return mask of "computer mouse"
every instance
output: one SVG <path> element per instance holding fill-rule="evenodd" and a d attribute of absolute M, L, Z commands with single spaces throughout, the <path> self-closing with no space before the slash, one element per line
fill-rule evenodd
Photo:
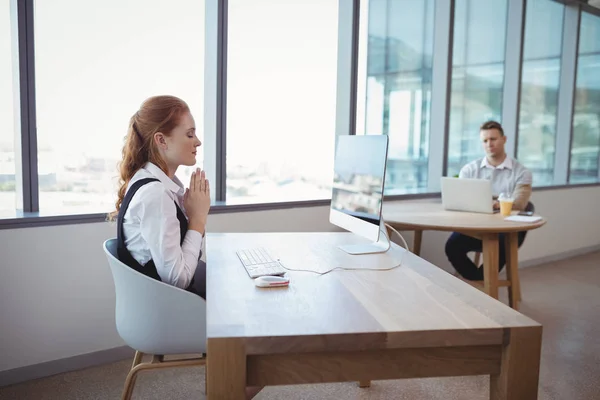
<path fill-rule="evenodd" d="M 254 279 L 254 282 L 257 287 L 280 287 L 289 285 L 289 278 L 285 277 L 277 276 L 261 276 Z"/>

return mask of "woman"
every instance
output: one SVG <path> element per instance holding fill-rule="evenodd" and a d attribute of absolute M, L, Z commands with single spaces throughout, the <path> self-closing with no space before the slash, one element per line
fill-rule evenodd
<path fill-rule="evenodd" d="M 205 264 L 199 261 L 210 204 L 210 188 L 204 172 L 197 169 L 191 174 L 190 187 L 186 190 L 175 174 L 180 165 L 193 166 L 196 162 L 197 147 L 202 144 L 196 135 L 194 120 L 185 101 L 172 96 L 156 96 L 146 100 L 138 111 L 131 117 L 120 169 L 120 187 L 116 204 L 118 229 L 118 252 L 120 260 L 131 267 L 148 276 L 174 286 L 194 292 L 205 298 Z M 194 283 L 195 273 L 198 279 Z"/>
<path fill-rule="evenodd" d="M 194 292 L 206 299 L 206 265 L 199 260 L 210 206 L 210 187 L 204 171 L 197 169 L 191 175 L 189 188 L 185 189 L 175 174 L 180 165 L 192 166 L 196 164 L 197 148 L 202 144 L 196 135 L 195 122 L 186 103 L 180 99 L 172 96 L 156 96 L 146 100 L 131 118 L 123 152 L 123 159 L 120 165 L 120 185 L 116 206 L 118 237 L 118 252 L 120 260 L 143 274 L 174 286 Z M 248 399 L 253 398 L 262 388 L 248 387 L 245 394 Z"/>

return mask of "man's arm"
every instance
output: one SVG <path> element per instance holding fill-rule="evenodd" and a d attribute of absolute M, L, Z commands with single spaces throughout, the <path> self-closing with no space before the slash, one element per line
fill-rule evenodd
<path fill-rule="evenodd" d="M 520 211 L 525 210 L 529 201 L 532 191 L 532 184 L 517 184 L 513 196 L 514 200 L 513 205 L 513 210 L 518 210 Z"/>
<path fill-rule="evenodd" d="M 473 178 L 473 171 L 469 163 L 468 165 L 463 166 L 459 172 L 459 178 Z"/>
<path fill-rule="evenodd" d="M 513 195 L 514 202 L 513 203 L 513 209 L 521 211 L 526 208 L 530 198 L 532 191 L 532 174 L 529 170 L 525 168 L 520 175 L 515 183 L 515 189 Z"/>

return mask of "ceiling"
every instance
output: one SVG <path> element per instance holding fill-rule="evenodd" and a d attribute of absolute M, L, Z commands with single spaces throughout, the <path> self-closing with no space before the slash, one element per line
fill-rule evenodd
<path fill-rule="evenodd" d="M 593 6 L 596 7 L 600 8 L 600 0 L 589 0 L 588 3 L 588 4 Z"/>

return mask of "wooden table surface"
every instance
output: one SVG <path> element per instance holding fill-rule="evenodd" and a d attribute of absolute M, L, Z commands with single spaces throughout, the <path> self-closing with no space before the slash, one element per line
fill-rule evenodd
<path fill-rule="evenodd" d="M 335 247 L 340 244 L 367 242 L 350 233 L 228 233 L 207 235 L 207 317 L 209 398 L 239 398 L 241 385 L 262 385 L 429 376 L 448 376 L 487 373 L 493 375 L 493 388 L 506 387 L 517 376 L 507 378 L 505 374 L 517 368 L 529 380 L 525 393 L 537 392 L 539 353 L 535 355 L 542 326 L 417 256 L 395 245 L 386 254 L 366 255 L 350 255 Z M 389 271 L 337 270 L 325 275 L 293 271 L 287 273 L 291 280 L 289 288 L 257 288 L 247 274 L 236 255 L 235 250 L 263 246 L 289 268 L 325 271 L 333 267 L 384 269 L 401 263 L 400 267 Z M 533 348 L 533 362 L 516 355 L 522 365 L 504 365 L 503 354 L 512 354 L 518 346 L 510 349 L 511 331 Z M 394 357 L 379 368 L 384 353 L 373 356 L 372 352 L 393 350 L 420 351 L 411 355 L 407 353 L 406 371 L 390 366 L 399 360 Z M 360 350 L 361 357 L 375 356 L 372 366 L 366 358 L 353 365 L 351 356 Z M 453 359 L 451 369 L 435 355 L 440 351 L 455 351 L 440 358 Z M 350 366 L 338 367 L 334 354 L 344 354 Z M 419 362 L 423 348 L 434 352 Z M 466 346 L 479 351 L 461 355 Z M 415 372 L 409 365 L 422 362 Z"/>
<path fill-rule="evenodd" d="M 496 233 L 516 232 L 537 229 L 547 222 L 543 219 L 534 223 L 506 221 L 500 213 L 492 214 L 474 213 L 458 211 L 448 211 L 444 210 L 441 202 L 399 203 L 384 203 L 383 214 L 385 221 L 403 225 L 407 229 L 430 230 L 467 232 L 472 231 L 479 233 L 491 232 Z"/>
<path fill-rule="evenodd" d="M 484 276 L 483 287 L 485 292 L 492 297 L 498 299 L 498 286 L 507 286 L 509 293 L 509 302 L 512 308 L 518 309 L 521 298 L 521 291 L 518 273 L 518 233 L 539 228 L 547 222 L 543 218 L 535 222 L 522 222 L 508 221 L 499 213 L 493 214 L 475 213 L 444 210 L 442 203 L 437 202 L 401 203 L 384 203 L 383 214 L 385 222 L 399 230 L 411 230 L 415 232 L 412 251 L 419 256 L 422 240 L 422 234 L 424 230 L 431 230 L 457 232 L 482 240 L 482 245 Z M 500 250 L 505 252 L 507 280 L 500 281 L 498 277 Z M 500 243 L 500 234 L 505 234 L 505 241 L 504 246 Z M 518 213 L 513 211 L 513 215 Z"/>

